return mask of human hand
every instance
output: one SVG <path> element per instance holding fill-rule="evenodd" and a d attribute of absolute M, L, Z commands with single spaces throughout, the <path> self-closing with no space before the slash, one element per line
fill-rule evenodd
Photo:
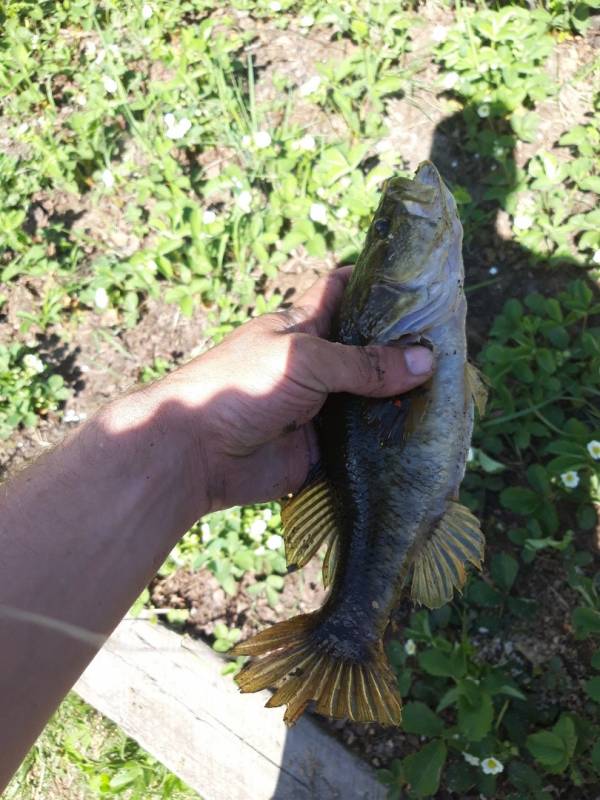
<path fill-rule="evenodd" d="M 350 392 L 364 396 L 383 397 L 402 393 L 425 381 L 431 373 L 432 355 L 427 348 L 416 346 L 405 348 L 375 346 L 355 347 L 325 340 L 352 269 L 344 268 L 330 273 L 312 286 L 290 309 L 255 318 L 228 335 L 219 345 L 168 376 L 164 382 L 173 396 L 192 410 L 190 434 L 200 445 L 196 448 L 199 470 L 198 482 L 206 489 L 206 510 L 212 511 L 238 504 L 276 499 L 301 488 L 309 469 L 319 458 L 317 437 L 311 421 L 321 408 L 330 392 Z"/>

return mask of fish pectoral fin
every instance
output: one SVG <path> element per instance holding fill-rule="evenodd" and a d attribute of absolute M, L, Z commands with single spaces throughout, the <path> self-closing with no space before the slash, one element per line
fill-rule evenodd
<path fill-rule="evenodd" d="M 457 502 L 450 501 L 444 514 L 414 560 L 411 593 L 412 602 L 423 604 L 429 608 L 438 608 L 453 599 L 454 589 L 461 591 L 466 580 L 465 566 L 468 561 L 480 570 L 484 554 L 485 541 L 478 520 L 468 509 Z"/>
<path fill-rule="evenodd" d="M 472 364 L 466 361 L 465 366 L 465 382 L 466 390 L 471 396 L 480 417 L 484 415 L 488 394 L 485 376 Z"/>
<path fill-rule="evenodd" d="M 339 537 L 338 517 L 335 511 L 334 497 L 330 484 L 321 469 L 315 469 L 306 484 L 298 494 L 282 503 L 281 519 L 283 524 L 286 561 L 289 569 L 304 567 L 314 555 L 322 543 L 329 537 L 330 541 L 328 552 L 329 556 L 334 541 Z"/>
<path fill-rule="evenodd" d="M 403 444 L 406 440 L 418 427 L 426 412 L 429 400 L 428 383 L 400 396 L 370 402 L 367 413 L 367 421 L 376 427 L 381 446 L 398 446 Z"/>
<path fill-rule="evenodd" d="M 335 718 L 346 718 L 361 722 L 378 722 L 383 725 L 400 725 L 402 707 L 395 676 L 387 661 L 381 641 L 374 645 L 366 661 L 354 661 L 338 657 L 330 652 L 313 634 L 321 617 L 317 612 L 296 617 L 261 632 L 247 642 L 236 645 L 232 655 L 249 655 L 254 659 L 244 666 L 235 679 L 242 692 L 255 692 L 270 687 L 277 688 L 265 707 L 287 706 L 283 721 L 289 726 L 293 725 L 313 700 L 318 713 Z"/>

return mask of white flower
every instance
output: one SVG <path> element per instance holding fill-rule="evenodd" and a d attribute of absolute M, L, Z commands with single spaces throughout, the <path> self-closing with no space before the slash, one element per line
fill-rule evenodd
<path fill-rule="evenodd" d="M 268 521 L 272 518 L 273 514 L 272 515 L 272 510 L 268 508 L 267 508 L 262 511 L 263 520 Z"/>
<path fill-rule="evenodd" d="M 258 556 L 262 556 L 265 555 L 266 551 L 264 546 L 261 545 L 254 549 L 254 554 Z"/>
<path fill-rule="evenodd" d="M 480 762 L 479 758 L 467 752 L 463 752 L 462 754 L 465 761 L 470 765 L 475 766 L 479 766 Z"/>
<path fill-rule="evenodd" d="M 498 267 L 496 266 L 491 266 L 488 271 L 490 275 L 494 276 L 498 274 Z"/>
<path fill-rule="evenodd" d="M 152 17 L 153 13 L 153 9 L 151 5 L 145 3 L 142 8 L 142 17 L 144 21 L 148 20 Z"/>
<path fill-rule="evenodd" d="M 318 187 L 316 191 L 317 196 L 322 199 L 327 198 L 328 193 L 326 189 L 323 187 Z"/>
<path fill-rule="evenodd" d="M 257 518 L 251 523 L 249 531 L 249 535 L 253 540 L 257 541 L 261 541 L 263 535 L 267 529 L 267 524 L 263 519 Z"/>
<path fill-rule="evenodd" d="M 526 214 L 517 214 L 514 219 L 514 227 L 520 230 L 526 230 L 532 227 L 534 220 L 530 215 Z"/>
<path fill-rule="evenodd" d="M 259 131 L 254 134 L 254 143 L 257 149 L 263 149 L 267 147 L 271 144 L 271 138 L 270 134 L 266 131 Z"/>
<path fill-rule="evenodd" d="M 444 75 L 442 82 L 442 88 L 446 90 L 452 90 L 459 80 L 459 75 L 455 72 L 449 72 Z"/>
<path fill-rule="evenodd" d="M 201 541 L 206 544 L 211 540 L 212 536 L 209 524 L 205 522 L 203 522 L 200 527 L 201 535 Z"/>
<path fill-rule="evenodd" d="M 75 98 L 75 102 L 81 107 L 84 107 L 87 103 L 87 99 L 85 95 L 81 93 L 82 94 L 78 94 Z"/>
<path fill-rule="evenodd" d="M 269 5 L 270 10 L 276 12 L 282 11 L 282 7 L 280 3 L 276 0 L 272 0 L 272 1 Z"/>
<path fill-rule="evenodd" d="M 167 139 L 176 140 L 183 138 L 190 129 L 192 124 L 187 117 L 183 117 L 178 121 L 176 122 L 173 114 L 169 113 L 164 115 L 164 120 L 167 127 L 166 133 Z"/>
<path fill-rule="evenodd" d="M 489 116 L 490 112 L 490 106 L 487 104 L 481 104 L 477 109 L 477 113 L 480 118 L 486 118 Z"/>
<path fill-rule="evenodd" d="M 154 274 L 158 271 L 158 266 L 155 260 L 151 259 L 147 262 L 146 266 L 149 271 Z"/>
<path fill-rule="evenodd" d="M 100 287 L 96 289 L 94 296 L 94 303 L 97 308 L 101 310 L 106 309 L 109 304 L 109 298 L 105 288 L 104 287 Z"/>
<path fill-rule="evenodd" d="M 345 176 L 340 179 L 339 183 L 340 187 L 344 189 L 349 188 L 352 182 L 350 177 L 349 176 Z"/>
<path fill-rule="evenodd" d="M 412 656 L 416 654 L 417 648 L 415 643 L 413 639 L 409 639 L 405 642 L 404 649 L 408 656 Z"/>
<path fill-rule="evenodd" d="M 580 479 L 576 471 L 570 470 L 566 472 L 561 474 L 561 480 L 565 487 L 570 488 L 575 488 L 578 486 Z"/>
<path fill-rule="evenodd" d="M 298 149 L 308 151 L 312 151 L 316 149 L 316 142 L 314 137 L 309 134 L 305 134 L 302 138 L 298 140 L 296 144 Z"/>
<path fill-rule="evenodd" d="M 305 28 L 310 28 L 314 24 L 315 20 L 313 16 L 309 14 L 302 16 L 299 21 L 300 27 Z"/>
<path fill-rule="evenodd" d="M 77 413 L 74 409 L 67 409 L 63 415 L 62 420 L 65 423 L 70 424 L 68 423 L 74 424 L 79 423 L 86 415 L 81 415 Z"/>
<path fill-rule="evenodd" d="M 321 79 L 319 75 L 314 75 L 305 82 L 299 86 L 299 96 L 304 97 L 309 96 L 317 91 L 321 83 Z"/>
<path fill-rule="evenodd" d="M 247 190 L 243 190 L 237 197 L 237 205 L 240 210 L 244 213 L 249 213 L 251 209 L 252 201 L 252 196 L 251 192 Z"/>
<path fill-rule="evenodd" d="M 586 445 L 589 455 L 595 460 L 600 460 L 600 441 L 596 440 L 592 440 Z"/>
<path fill-rule="evenodd" d="M 501 773 L 503 771 L 504 767 L 502 763 L 493 757 L 489 757 L 481 760 L 481 767 L 484 774 L 489 774 L 493 775 Z"/>
<path fill-rule="evenodd" d="M 102 81 L 103 85 L 107 93 L 112 94 L 116 93 L 118 86 L 117 82 L 111 77 L 107 75 L 102 75 Z"/>
<path fill-rule="evenodd" d="M 278 534 L 273 534 L 266 540 L 266 547 L 270 550 L 278 550 L 283 544 L 283 538 Z"/>
<path fill-rule="evenodd" d="M 106 188 L 110 189 L 114 187 L 115 181 L 114 177 L 112 173 L 109 169 L 104 169 L 101 175 L 101 179 L 102 183 L 106 186 Z"/>
<path fill-rule="evenodd" d="M 242 147 L 246 148 L 246 149 L 250 148 L 251 144 L 252 144 L 252 140 L 251 136 L 246 134 L 242 137 L 241 141 Z"/>
<path fill-rule="evenodd" d="M 600 249 L 599 249 L 594 252 L 592 259 L 593 263 L 598 264 L 600 265 Z"/>
<path fill-rule="evenodd" d="M 88 41 L 85 46 L 85 54 L 88 59 L 94 59 L 97 54 L 97 49 L 96 45 L 94 41 Z"/>
<path fill-rule="evenodd" d="M 211 224 L 216 221 L 217 216 L 215 212 L 209 209 L 208 209 L 203 212 L 202 218 L 202 222 L 207 225 Z"/>
<path fill-rule="evenodd" d="M 347 217 L 349 213 L 349 209 L 344 206 L 340 206 L 335 212 L 335 216 L 339 219 L 343 219 Z"/>
<path fill-rule="evenodd" d="M 35 354 L 31 353 L 24 356 L 23 360 L 23 364 L 29 369 L 34 372 L 39 373 L 44 371 L 45 367 L 41 359 Z"/>
<path fill-rule="evenodd" d="M 446 40 L 447 34 L 447 27 L 440 25 L 436 25 L 431 33 L 431 37 L 434 42 L 440 43 Z"/>
<path fill-rule="evenodd" d="M 327 210 L 325 206 L 321 203 L 313 203 L 310 208 L 309 216 L 312 221 L 325 225 L 327 221 Z"/>
<path fill-rule="evenodd" d="M 27 122 L 22 122 L 17 129 L 17 134 L 22 135 L 28 131 L 29 125 Z"/>

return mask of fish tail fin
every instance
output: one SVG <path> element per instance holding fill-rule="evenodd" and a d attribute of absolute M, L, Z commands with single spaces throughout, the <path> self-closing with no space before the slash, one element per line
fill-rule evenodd
<path fill-rule="evenodd" d="M 402 703 L 398 692 L 396 680 L 385 655 L 381 641 L 372 647 L 367 658 L 360 661 L 340 657 L 329 652 L 325 642 L 314 635 L 319 621 L 319 614 L 305 614 L 277 624 L 235 647 L 233 655 L 259 656 L 257 660 L 246 665 L 235 678 L 241 692 L 254 692 L 270 687 L 278 687 L 265 707 L 287 706 L 283 721 L 289 726 L 294 724 L 313 700 L 318 713 L 335 718 L 346 718 L 361 722 L 377 722 L 388 726 L 400 724 Z"/>

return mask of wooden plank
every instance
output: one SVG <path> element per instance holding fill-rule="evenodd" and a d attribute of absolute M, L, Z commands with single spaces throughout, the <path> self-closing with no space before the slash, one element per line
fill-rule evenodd
<path fill-rule="evenodd" d="M 119 725 L 143 747 L 207 800 L 384 800 L 385 790 L 370 769 L 324 732 L 308 717 L 304 717 L 289 731 L 282 722 L 282 709 L 264 709 L 264 704 L 270 695 L 266 692 L 241 696 L 231 678 L 221 676 L 223 661 L 208 646 L 143 620 L 124 620 L 90 665 L 74 688 L 81 697 Z"/>

